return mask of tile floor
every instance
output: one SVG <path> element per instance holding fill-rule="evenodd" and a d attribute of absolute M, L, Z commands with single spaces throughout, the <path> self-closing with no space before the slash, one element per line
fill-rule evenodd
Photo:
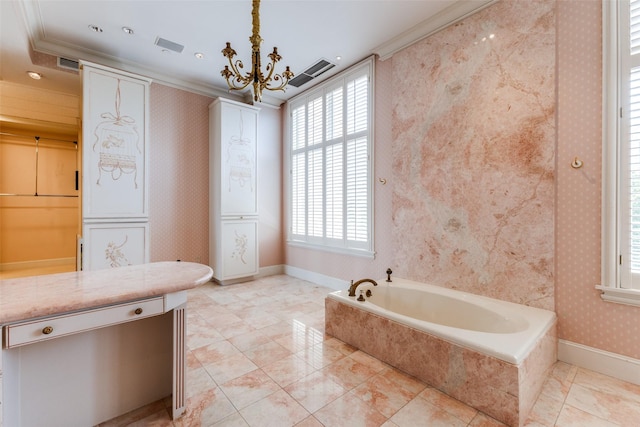
<path fill-rule="evenodd" d="M 188 391 L 187 412 L 181 419 L 171 422 L 167 409 L 169 400 L 157 402 L 105 423 L 100 426 L 300 426 L 382 426 L 387 427 L 454 426 L 503 426 L 499 422 L 354 348 L 324 334 L 324 297 L 332 290 L 290 277 L 278 275 L 229 286 L 217 286 L 211 283 L 189 291 L 188 312 Z M 530 427 L 573 426 L 579 427 L 640 426 L 640 387 L 558 361 L 550 375 L 526 425 Z"/>

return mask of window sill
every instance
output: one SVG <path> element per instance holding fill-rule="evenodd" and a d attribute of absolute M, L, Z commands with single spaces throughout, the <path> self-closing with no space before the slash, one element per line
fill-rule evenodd
<path fill-rule="evenodd" d="M 327 246 L 292 240 L 289 240 L 287 243 L 289 246 L 321 251 L 340 254 L 361 257 L 371 259 L 375 259 L 375 252 L 370 251 L 361 249 L 343 248 L 339 247 Z"/>
<path fill-rule="evenodd" d="M 627 289 L 615 288 L 599 285 L 595 287 L 602 292 L 601 297 L 605 301 L 623 304 L 636 306 L 640 306 L 640 290 L 634 289 Z"/>

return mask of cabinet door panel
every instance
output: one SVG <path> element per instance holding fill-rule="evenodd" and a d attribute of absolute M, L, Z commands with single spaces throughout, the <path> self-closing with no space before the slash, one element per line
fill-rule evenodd
<path fill-rule="evenodd" d="M 148 223 L 98 223 L 84 225 L 84 239 L 82 259 L 83 263 L 83 270 L 93 270 L 140 264 L 149 262 L 149 251 L 148 242 L 149 228 Z"/>
<path fill-rule="evenodd" d="M 257 111 L 226 103 L 222 103 L 221 108 L 221 118 L 220 173 L 220 186 L 221 210 L 220 215 L 248 215 L 257 213 L 257 143 Z"/>
<path fill-rule="evenodd" d="M 230 220 L 221 222 L 221 241 L 222 269 L 222 278 L 229 279 L 253 275 L 258 273 L 258 247 L 257 234 L 258 220 Z"/>
<path fill-rule="evenodd" d="M 147 153 L 146 140 L 147 130 L 148 90 L 149 82 L 83 64 L 83 216 L 87 218 L 148 217 L 147 170 Z"/>

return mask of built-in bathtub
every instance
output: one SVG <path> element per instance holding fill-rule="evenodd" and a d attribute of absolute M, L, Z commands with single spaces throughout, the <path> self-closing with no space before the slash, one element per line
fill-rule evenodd
<path fill-rule="evenodd" d="M 393 277 L 392 282 L 378 281 L 378 286 L 365 282 L 357 288 L 355 297 L 349 297 L 347 290 L 332 292 L 325 300 L 326 333 L 366 352 L 510 426 L 523 425 L 557 356 L 556 317 L 554 312 Z M 357 300 L 361 293 L 364 301 Z"/>

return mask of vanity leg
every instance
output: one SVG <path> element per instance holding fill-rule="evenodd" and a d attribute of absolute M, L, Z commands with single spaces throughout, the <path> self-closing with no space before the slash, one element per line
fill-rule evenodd
<path fill-rule="evenodd" d="M 178 419 L 185 411 L 186 391 L 186 383 L 185 379 L 186 373 L 186 304 L 183 304 L 173 309 L 173 382 L 172 405 L 172 419 Z"/>

